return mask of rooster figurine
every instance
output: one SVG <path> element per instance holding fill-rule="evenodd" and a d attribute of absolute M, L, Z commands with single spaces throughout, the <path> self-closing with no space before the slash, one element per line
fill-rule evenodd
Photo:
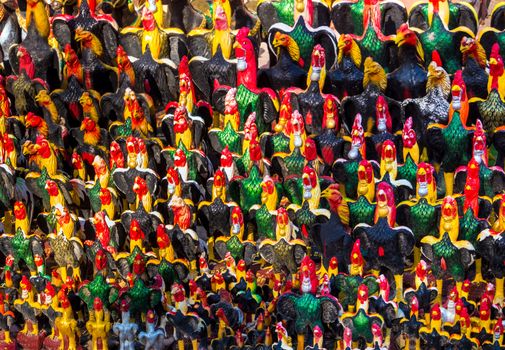
<path fill-rule="evenodd" d="M 375 294 L 379 289 L 376 277 L 372 275 L 364 275 L 365 262 L 361 250 L 361 244 L 359 238 L 354 242 L 349 259 L 350 263 L 349 268 L 349 274 L 341 273 L 336 274 L 330 277 L 330 281 L 332 290 L 332 295 L 337 295 L 344 309 L 350 311 L 355 311 L 355 306 L 359 297 L 358 290 L 361 285 L 366 285 L 370 294 Z"/>
<path fill-rule="evenodd" d="M 411 116 L 416 123 L 421 123 L 422 127 L 420 135 L 423 140 L 425 137 L 425 130 L 430 122 L 441 123 L 446 123 L 449 110 L 449 103 L 447 100 L 449 97 L 451 89 L 451 81 L 449 76 L 442 66 L 434 60 L 428 65 L 428 73 L 426 87 L 426 95 L 415 99 L 407 99 L 402 102 L 402 106 L 406 116 Z"/>
<path fill-rule="evenodd" d="M 399 300 L 403 295 L 403 271 L 406 259 L 412 251 L 415 243 L 414 235 L 409 228 L 400 226 L 394 228 L 396 221 L 396 207 L 394 199 L 393 189 L 385 181 L 378 184 L 377 199 L 377 205 L 375 211 L 374 225 L 358 224 L 353 231 L 353 236 L 360 239 L 363 245 L 364 257 L 370 269 L 375 270 L 382 268 L 387 268 L 394 274 L 396 285 L 396 299 Z"/>
<path fill-rule="evenodd" d="M 487 138 L 481 121 L 477 120 L 473 136 L 472 149 L 472 158 L 469 163 L 478 166 L 479 187 L 479 191 L 478 195 L 487 197 L 490 199 L 501 192 L 502 184 L 504 181 L 504 174 L 502 168 L 498 166 L 489 167 L 489 151 L 487 145 Z M 455 188 L 458 193 L 464 192 L 464 187 L 468 178 L 470 170 L 468 166 L 463 166 L 458 168 L 455 174 Z"/>
<path fill-rule="evenodd" d="M 324 1 L 300 0 L 278 0 L 274 1 L 260 1 L 257 8 L 258 16 L 261 21 L 262 26 L 267 29 L 277 23 L 282 23 L 286 25 L 291 26 L 295 24 L 299 17 L 303 17 L 308 24 L 316 28 L 322 26 L 328 26 L 330 21 L 328 4 Z"/>
<path fill-rule="evenodd" d="M 355 342 L 361 340 L 368 344 L 372 344 L 374 340 L 374 330 L 377 326 L 382 327 L 384 321 L 380 315 L 369 312 L 369 291 L 366 284 L 361 284 L 358 288 L 357 292 L 356 311 L 354 312 L 349 311 L 342 315 L 342 325 L 352 330 L 352 341 Z"/>
<path fill-rule="evenodd" d="M 191 341 L 193 349 L 197 349 L 200 342 L 205 346 L 207 338 L 207 325 L 196 313 L 192 313 L 189 308 L 188 301 L 185 294 L 185 290 L 183 286 L 177 283 L 173 283 L 171 290 L 171 296 L 174 302 L 174 306 L 171 306 L 167 314 L 168 322 L 174 327 L 179 350 L 184 350 L 184 340 L 187 339 Z"/>
<path fill-rule="evenodd" d="M 266 175 L 263 179 L 262 185 L 261 205 L 254 205 L 250 210 L 250 217 L 254 218 L 260 238 L 264 238 L 275 239 L 275 217 L 276 213 L 275 211 L 278 206 L 280 198 L 280 195 L 282 188 L 280 184 L 275 182 L 270 176 Z"/>
<path fill-rule="evenodd" d="M 213 244 L 216 255 L 219 258 L 224 259 L 228 252 L 234 259 L 238 261 L 242 258 L 248 265 L 253 262 L 253 258 L 257 251 L 256 245 L 251 234 L 243 239 L 245 226 L 243 214 L 239 206 L 235 206 L 231 212 L 231 221 L 230 236 L 221 236 L 215 239 Z M 209 248 L 213 242 L 209 240 Z"/>
<path fill-rule="evenodd" d="M 408 98 L 418 98 L 424 96 L 427 82 L 427 73 L 424 67 L 424 52 L 421 44 L 414 31 L 409 28 L 407 24 L 402 24 L 396 33 L 395 42 L 398 48 L 399 67 L 387 75 L 388 79 L 386 95 L 396 100 L 402 101 Z"/>
<path fill-rule="evenodd" d="M 298 62 L 302 68 L 309 70 L 311 63 L 311 55 L 315 46 L 319 44 L 324 48 L 326 61 L 325 62 L 327 67 L 332 67 L 336 61 L 337 57 L 337 40 L 334 34 L 329 28 L 324 26 L 318 27 L 313 27 L 305 21 L 303 17 L 299 17 L 293 26 L 288 26 L 277 23 L 270 27 L 268 31 L 268 38 L 269 48 L 275 57 L 279 55 L 276 49 L 274 51 L 275 43 L 279 37 L 288 41 L 290 55 L 294 62 Z M 299 55 L 291 56 L 291 53 L 295 53 L 297 50 Z"/>
<path fill-rule="evenodd" d="M 338 104 L 338 99 L 334 96 L 321 93 L 325 87 L 327 71 L 326 64 L 326 56 L 325 49 L 319 44 L 317 44 L 312 51 L 311 59 L 311 63 L 308 74 L 307 85 L 307 89 L 303 91 L 294 91 L 297 95 L 297 101 L 301 112 L 304 117 L 307 130 L 309 134 L 319 134 L 323 131 L 322 124 L 322 120 L 324 115 L 324 111 L 323 107 L 326 99 L 330 97 L 334 99 L 333 103 Z M 286 90 L 290 91 L 291 89 Z"/>
<path fill-rule="evenodd" d="M 399 102 L 389 98 L 384 95 L 387 85 L 387 76 L 384 68 L 370 57 L 366 57 L 364 64 L 364 76 L 363 81 L 364 91 L 360 95 L 350 96 L 343 99 L 341 104 L 342 116 L 342 121 L 347 130 L 351 130 L 355 116 L 359 113 L 362 117 L 362 126 L 366 132 L 371 132 L 376 123 L 375 116 L 375 109 L 378 97 L 382 95 L 387 103 L 392 120 L 392 131 L 393 133 L 401 129 L 402 111 L 401 105 Z"/>
<path fill-rule="evenodd" d="M 234 52 L 237 59 L 235 98 L 240 118 L 239 128 L 234 131 L 242 130 L 247 118 L 253 111 L 257 114 L 256 123 L 260 134 L 270 130 L 270 123 L 274 120 L 279 108 L 279 103 L 276 93 L 270 88 L 258 88 L 258 69 L 256 48 L 254 40 L 250 35 L 249 29 L 245 27 L 240 29 L 237 34 L 233 46 Z M 224 98 L 225 106 L 222 105 L 223 95 L 232 89 L 228 86 L 218 84 L 213 87 L 212 99 L 218 110 L 224 113 L 226 118 L 226 101 Z M 198 82 L 203 78 L 198 76 L 196 81 Z"/>
<path fill-rule="evenodd" d="M 359 165 L 362 160 L 367 158 L 367 144 L 364 129 L 362 123 L 362 118 L 360 114 L 357 114 L 354 119 L 350 136 L 344 136 L 344 140 L 349 141 L 350 145 L 350 148 L 347 154 L 347 159 L 344 158 L 340 158 L 335 161 L 332 168 L 333 177 L 341 185 L 342 193 L 347 197 L 353 199 L 357 199 L 358 194 L 357 190 L 358 184 L 358 173 Z M 378 169 L 378 164 L 376 164 L 376 168 Z"/>
<path fill-rule="evenodd" d="M 25 205 L 23 202 L 15 202 L 14 207 L 14 234 L 4 233 L 0 238 L 0 246 L 2 253 L 6 256 L 11 256 L 14 258 L 13 263 L 17 267 L 20 261 L 23 261 L 31 271 L 35 273 L 38 272 L 37 263 L 38 258 L 44 257 L 43 241 L 30 230 L 30 218 Z"/>
<path fill-rule="evenodd" d="M 275 240 L 270 239 L 266 239 L 261 242 L 258 247 L 258 251 L 262 258 L 269 263 L 272 264 L 274 272 L 278 273 L 285 269 L 289 270 L 291 273 L 295 273 L 298 265 L 304 257 L 306 250 L 306 245 L 303 240 L 296 238 L 295 227 L 289 218 L 287 211 L 282 207 L 277 210 L 276 223 L 276 236 Z"/>
<path fill-rule="evenodd" d="M 463 37 L 460 46 L 464 66 L 463 71 L 463 79 L 467 87 L 468 98 L 478 97 L 485 99 L 488 93 L 484 87 L 487 84 L 489 75 L 486 71 L 487 61 L 486 52 L 480 43 L 473 38 Z"/>
<path fill-rule="evenodd" d="M 459 283 L 464 280 L 466 269 L 470 266 L 473 261 L 473 257 L 474 247 L 470 242 L 458 239 L 459 233 L 459 220 L 457 204 L 454 198 L 449 196 L 445 197 L 441 206 L 441 217 L 439 227 L 439 234 L 438 238 L 433 236 L 426 236 L 420 240 L 422 253 L 432 264 L 432 269 L 434 274 L 437 279 L 437 290 L 442 291 L 443 276 L 451 276 Z"/>
<path fill-rule="evenodd" d="M 13 71 L 16 72 L 28 62 L 23 60 L 26 56 L 22 55 L 18 56 L 20 49 L 31 56 L 29 62 L 30 66 L 29 71 L 25 71 L 32 80 L 35 76 L 46 82 L 53 89 L 59 87 L 58 60 L 58 52 L 49 45 L 48 39 L 51 29 L 49 18 L 44 2 L 39 0 L 31 0 L 27 3 L 26 10 L 26 21 L 25 25 L 26 35 L 21 43 L 13 45 L 9 48 L 9 62 Z"/>
<path fill-rule="evenodd" d="M 41 312 L 41 305 L 36 298 L 37 291 L 35 287 L 25 274 L 23 276 L 19 284 L 20 294 L 20 298 L 16 299 L 13 304 L 14 308 L 23 315 L 24 321 L 24 327 L 17 334 L 16 339 L 19 344 L 24 347 L 28 347 L 30 345 L 35 345 L 35 347 L 40 349 L 45 337 L 45 332 L 39 330 L 37 318 Z"/>
<path fill-rule="evenodd" d="M 466 126 L 469 110 L 469 104 L 466 92 L 466 86 L 462 78 L 462 72 L 458 71 L 455 75 L 451 91 L 452 99 L 449 115 L 448 125 L 438 124 L 430 124 L 427 131 L 427 143 L 433 153 L 432 156 L 434 161 L 440 163 L 440 167 L 444 172 L 446 195 L 450 195 L 453 193 L 454 173 L 458 166 L 468 163 L 471 146 L 471 138 L 474 128 Z"/>
<path fill-rule="evenodd" d="M 503 196 L 498 196 L 497 204 L 499 204 L 498 217 L 494 224 L 490 228 L 486 229 L 479 233 L 476 240 L 476 248 L 482 257 L 485 269 L 484 270 L 484 275 L 491 274 L 495 279 L 496 292 L 494 298 L 494 303 L 501 304 L 504 299 L 504 276 L 502 272 L 503 268 L 501 255 L 502 234 L 504 231 L 505 225 L 505 201 L 503 200 Z"/>
<path fill-rule="evenodd" d="M 372 225 L 374 221 L 374 214 L 376 206 L 374 202 L 375 194 L 376 194 L 375 187 L 376 186 L 375 181 L 374 163 L 363 159 L 359 164 L 357 172 L 358 181 L 357 192 L 357 200 L 348 200 L 349 214 L 349 226 L 353 228 L 360 223 L 364 223 Z"/>
<path fill-rule="evenodd" d="M 153 12 L 148 7 L 144 7 L 141 14 L 142 20 L 142 27 L 127 27 L 121 30 L 121 35 L 120 42 L 125 48 L 129 55 L 138 58 L 149 49 L 153 59 L 169 59 L 178 62 L 183 56 L 178 53 L 185 50 L 186 46 L 183 40 L 183 32 L 177 28 L 161 28 L 157 22 Z M 174 42 L 174 47 L 177 46 L 179 52 L 174 56 L 171 52 L 167 51 L 166 43 L 171 41 Z"/>
<path fill-rule="evenodd" d="M 475 97 L 468 102 L 475 103 L 478 107 L 474 114 L 476 118 L 480 118 L 482 120 L 484 128 L 487 133 L 492 133 L 497 128 L 501 127 L 505 121 L 505 113 L 504 88 L 505 81 L 503 77 L 504 71 L 504 64 L 501 56 L 497 53 L 498 49 L 498 44 L 494 44 L 492 52 L 489 61 L 489 75 L 488 94 L 486 99 Z"/>
<path fill-rule="evenodd" d="M 120 309 L 121 311 L 121 322 L 114 323 L 112 327 L 113 332 L 118 335 L 120 344 L 120 348 L 126 350 L 133 350 L 135 343 L 135 334 L 136 336 L 138 326 L 135 324 L 130 322 L 130 315 L 128 301 L 124 299 L 121 303 Z"/>
<path fill-rule="evenodd" d="M 276 51 L 277 61 L 275 65 L 269 68 L 259 69 L 258 74 L 258 85 L 262 87 L 267 87 L 276 90 L 295 86 L 302 89 L 306 88 L 307 74 L 304 68 L 304 62 L 301 56 L 300 49 L 296 41 L 287 34 L 277 31 L 273 36 L 271 43 L 272 48 Z"/>
<path fill-rule="evenodd" d="M 309 256 L 305 256 L 301 263 L 298 276 L 300 283 L 301 295 L 297 295 L 291 292 L 282 294 L 277 301 L 276 306 L 276 310 L 279 318 L 289 321 L 294 321 L 297 335 L 297 349 L 304 349 L 304 334 L 307 327 L 311 329 L 317 326 L 323 330 L 323 324 L 330 324 L 336 322 L 341 311 L 341 306 L 335 298 L 331 296 L 321 296 L 317 297 L 316 293 L 319 283 L 316 273 L 316 267 L 314 262 Z"/>
<path fill-rule="evenodd" d="M 435 17 L 436 13 L 440 16 L 440 20 L 444 25 L 450 29 L 454 29 L 457 27 L 466 27 L 473 33 L 477 33 L 478 29 L 478 23 L 477 14 L 473 6 L 465 3 L 450 1 L 425 0 L 414 3 L 409 11 L 409 16 L 408 21 L 410 25 L 424 30 L 428 29 L 431 24 L 436 21 Z"/>
<path fill-rule="evenodd" d="M 348 34 L 341 34 L 338 40 L 338 50 L 337 63 L 334 68 L 335 69 L 329 71 L 328 76 L 332 86 L 331 90 L 340 100 L 347 96 L 357 95 L 363 91 L 363 73 L 360 68 L 362 63 L 362 56 L 360 48 L 357 42 Z"/>
<path fill-rule="evenodd" d="M 327 95 L 324 101 L 323 107 L 322 132 L 313 138 L 316 144 L 318 154 L 326 166 L 331 167 L 337 159 L 339 159 L 342 154 L 344 144 L 343 139 L 337 136 L 340 130 L 338 111 L 338 106 L 335 99 L 331 95 Z"/>
<path fill-rule="evenodd" d="M 398 224 L 406 226 L 410 228 L 414 235 L 416 243 L 414 258 L 415 265 L 420 259 L 420 251 L 419 244 L 422 238 L 427 235 L 438 236 L 438 218 L 440 215 L 440 207 L 437 203 L 436 180 L 433 166 L 426 163 L 420 163 L 416 175 L 416 197 L 412 200 L 401 202 L 397 208 L 397 220 Z"/>
<path fill-rule="evenodd" d="M 148 194 L 156 193 L 158 179 L 158 175 L 152 170 L 147 168 L 143 168 L 139 155 L 140 151 L 138 138 L 130 137 L 126 139 L 127 159 L 127 168 L 118 168 L 113 171 L 112 176 L 115 185 L 119 192 L 125 196 L 128 203 L 133 204 L 138 199 L 134 189 L 134 185 L 136 177 L 140 177 L 146 182 Z"/>
<path fill-rule="evenodd" d="M 106 350 L 108 349 L 108 333 L 111 328 L 110 318 L 110 314 L 108 310 L 104 308 L 104 306 L 102 302 L 99 298 L 95 298 L 93 304 L 93 308 L 90 312 L 90 316 L 89 320 L 86 324 L 86 328 L 91 335 L 92 339 L 91 342 L 93 350 L 101 349 Z"/>
<path fill-rule="evenodd" d="M 230 229 L 230 225 L 228 221 L 230 217 L 230 213 L 236 208 L 235 203 L 228 200 L 226 190 L 226 176 L 219 168 L 215 173 L 213 179 L 212 190 L 211 188 L 212 197 L 210 201 L 201 201 L 198 205 L 198 216 L 203 225 L 208 228 L 208 235 L 215 237 L 228 235 Z"/>
<path fill-rule="evenodd" d="M 378 32 L 382 32 L 386 35 L 391 35 L 395 34 L 400 25 L 406 22 L 407 18 L 407 11 L 404 4 L 393 1 L 383 1 L 352 0 L 348 1 L 338 1 L 333 3 L 331 14 L 332 18 L 332 22 L 339 33 L 352 33 L 356 35 L 362 35 L 364 28 L 363 23 L 367 23 L 371 20 L 374 24 L 374 29 Z"/>
<path fill-rule="evenodd" d="M 419 39 L 426 55 L 431 56 L 433 51 L 436 50 L 440 56 L 442 65 L 446 71 L 451 75 L 461 68 L 461 53 L 459 48 L 462 38 L 465 36 L 474 38 L 474 34 L 471 29 L 461 26 L 454 29 L 448 29 L 448 23 L 445 23 L 442 17 L 444 15 L 438 5 L 445 3 L 435 0 L 429 25 L 423 29 L 418 28 L 413 25 L 411 26 L 418 29 L 419 35 Z"/>

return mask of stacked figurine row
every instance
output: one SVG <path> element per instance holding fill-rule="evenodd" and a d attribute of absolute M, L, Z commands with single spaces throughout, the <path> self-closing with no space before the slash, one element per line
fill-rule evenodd
<path fill-rule="evenodd" d="M 0 349 L 104 349 L 336 349 L 340 350 L 423 349 L 505 349 L 505 235 L 505 36 L 505 3 L 497 4 L 491 16 L 491 27 L 480 29 L 475 9 L 465 2 L 431 0 L 418 2 L 409 11 L 396 0 L 262 0 L 255 9 L 239 0 L 220 0 L 196 4 L 185 0 L 71 1 L 15 0 L 0 2 L 0 266 Z"/>

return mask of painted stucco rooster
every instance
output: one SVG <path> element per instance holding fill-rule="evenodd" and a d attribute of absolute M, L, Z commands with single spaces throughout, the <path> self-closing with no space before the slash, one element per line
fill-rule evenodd
<path fill-rule="evenodd" d="M 331 296 L 315 296 L 319 283 L 316 273 L 316 267 L 314 261 L 307 255 L 301 263 L 298 275 L 300 282 L 300 287 L 301 295 L 290 293 L 286 293 L 280 296 L 276 304 L 276 310 L 279 317 L 288 321 L 295 322 L 295 330 L 298 335 L 297 342 L 297 349 L 304 349 L 304 334 L 307 328 L 312 329 L 316 326 L 323 330 L 323 324 L 331 324 L 338 320 L 341 307 L 337 300 Z"/>

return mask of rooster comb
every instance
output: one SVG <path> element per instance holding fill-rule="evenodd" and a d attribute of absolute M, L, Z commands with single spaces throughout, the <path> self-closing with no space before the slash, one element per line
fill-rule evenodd
<path fill-rule="evenodd" d="M 188 57 L 184 55 L 180 61 L 179 68 L 179 76 L 185 75 L 189 77 L 190 77 L 190 72 L 189 70 Z"/>
<path fill-rule="evenodd" d="M 236 40 L 239 40 L 247 38 L 249 34 L 250 30 L 248 27 L 243 27 L 241 28 L 240 28 L 236 36 Z"/>

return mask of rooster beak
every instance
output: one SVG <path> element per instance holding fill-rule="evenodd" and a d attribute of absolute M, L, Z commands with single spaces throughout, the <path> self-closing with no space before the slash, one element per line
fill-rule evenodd
<path fill-rule="evenodd" d="M 81 132 L 82 131 L 85 130 L 85 126 L 83 122 L 80 127 Z"/>
<path fill-rule="evenodd" d="M 321 197 L 328 198 L 330 194 L 329 188 L 327 188 L 321 192 L 320 195 Z"/>
<path fill-rule="evenodd" d="M 235 41 L 233 45 L 233 48 L 235 49 L 239 48 L 237 49 L 242 49 L 242 45 L 237 41 Z"/>
<path fill-rule="evenodd" d="M 395 44 L 400 47 L 403 42 L 405 38 L 402 32 L 399 32 L 396 36 L 394 40 L 395 40 Z"/>
<path fill-rule="evenodd" d="M 497 60 L 494 58 L 490 58 L 489 63 L 491 65 L 495 65 L 497 64 Z"/>

